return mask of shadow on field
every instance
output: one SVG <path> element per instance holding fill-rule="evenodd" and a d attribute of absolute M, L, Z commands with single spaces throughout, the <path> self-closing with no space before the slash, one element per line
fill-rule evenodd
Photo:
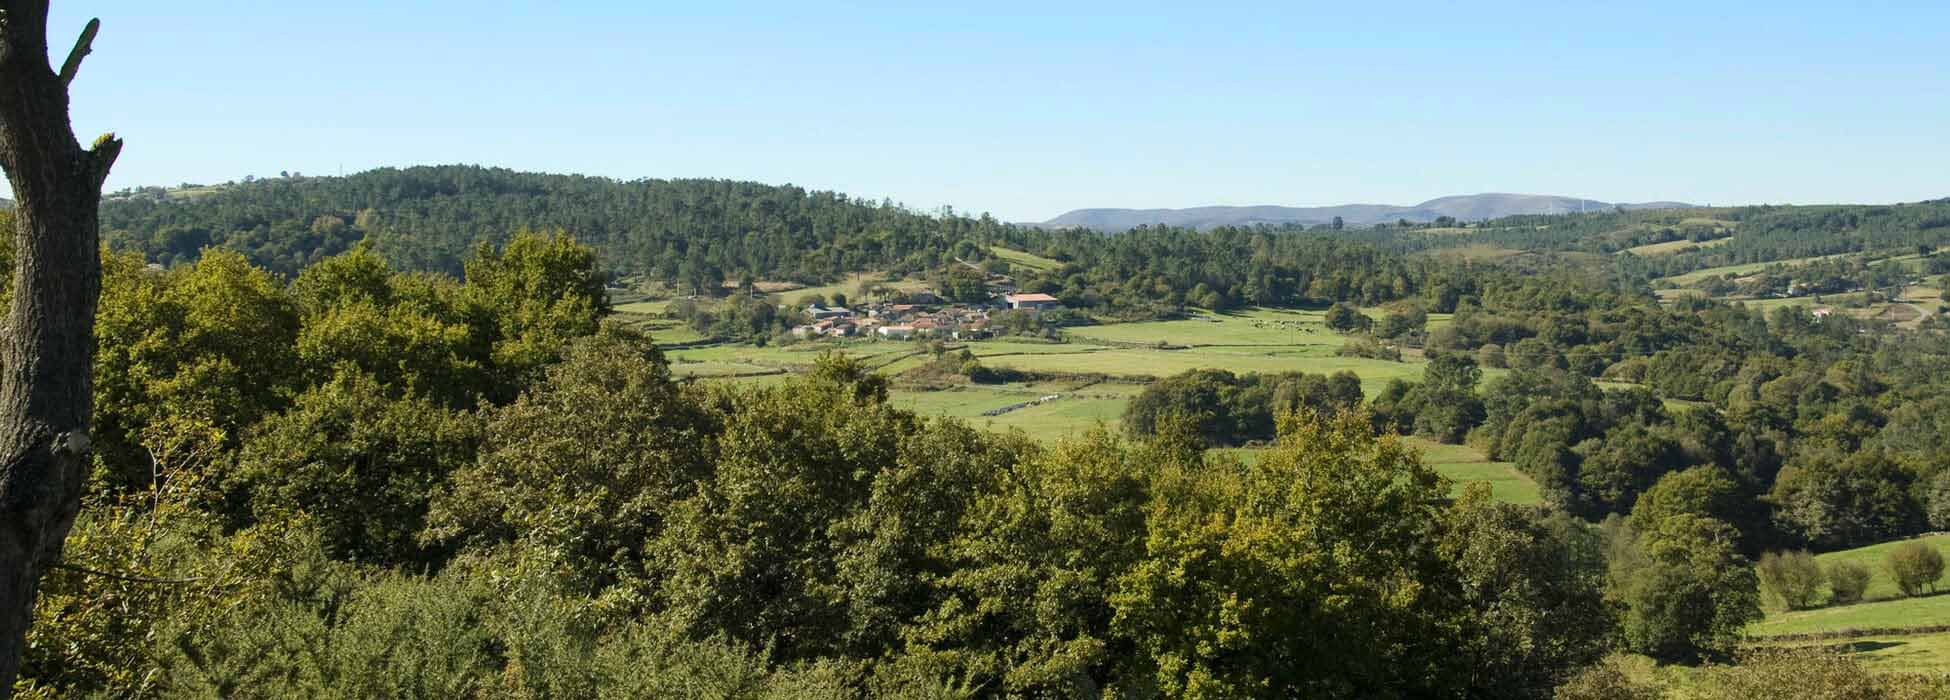
<path fill-rule="evenodd" d="M 1832 646 L 1835 650 L 1846 653 L 1865 653 L 1903 646 L 1908 642 L 1896 641 L 1864 640 L 1839 644 Z"/>

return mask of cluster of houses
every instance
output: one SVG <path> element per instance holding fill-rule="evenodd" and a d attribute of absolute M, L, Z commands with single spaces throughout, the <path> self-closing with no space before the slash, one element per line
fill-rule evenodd
<path fill-rule="evenodd" d="M 932 337 L 972 340 L 984 339 L 994 335 L 990 325 L 992 311 L 1004 309 L 1040 311 L 1060 305 L 1060 300 L 1048 294 L 1005 294 L 997 297 L 987 304 L 874 303 L 858 309 L 810 305 L 805 310 L 810 323 L 792 328 L 792 335 L 803 338 L 874 336 L 898 340 L 920 337 Z"/>

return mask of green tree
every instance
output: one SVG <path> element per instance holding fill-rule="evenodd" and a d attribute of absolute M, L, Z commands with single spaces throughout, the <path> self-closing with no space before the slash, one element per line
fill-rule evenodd
<path fill-rule="evenodd" d="M 1454 652 L 1462 610 L 1438 548 L 1445 483 L 1395 438 L 1375 439 L 1365 419 L 1351 415 L 1329 422 L 1289 419 L 1278 446 L 1242 469 L 1161 474 L 1147 516 L 1146 559 L 1120 580 L 1113 596 L 1117 626 L 1154 665 L 1157 691 L 1176 698 L 1249 697 L 1273 687 L 1298 696 L 1330 698 L 1421 694 L 1455 686 L 1460 660 Z"/>
<path fill-rule="evenodd" d="M 1868 567 L 1852 561 L 1835 561 L 1824 570 L 1830 592 L 1829 603 L 1837 605 L 1852 604 L 1861 600 L 1871 581 L 1872 574 Z"/>
<path fill-rule="evenodd" d="M 1415 432 L 1448 443 L 1458 443 L 1468 431 L 1481 423 L 1485 415 L 1484 403 L 1475 391 L 1482 373 L 1472 357 L 1457 352 L 1434 355 L 1425 367 L 1423 379 L 1403 402 L 1413 406 Z"/>
<path fill-rule="evenodd" d="M 1893 548 L 1885 557 L 1885 567 L 1899 588 L 1907 596 L 1914 596 L 1926 591 L 1935 591 L 1937 581 L 1943 576 L 1945 561 L 1940 551 L 1924 542 L 1910 541 Z"/>
<path fill-rule="evenodd" d="M 1439 550 L 1443 559 L 1456 567 L 1474 634 L 1459 651 L 1469 656 L 1470 687 L 1488 696 L 1544 698 L 1574 670 L 1595 662 L 1608 649 L 1617 629 L 1616 613 L 1605 599 L 1605 566 L 1601 543 L 1589 526 L 1561 514 L 1546 520 L 1540 512 L 1494 501 L 1487 483 L 1472 483 L 1448 512 Z"/>
<path fill-rule="evenodd" d="M 1759 579 L 1764 591 L 1790 610 L 1812 608 L 1818 601 L 1826 578 L 1812 555 L 1805 550 L 1785 552 L 1768 552 L 1762 555 L 1756 566 Z"/>
<path fill-rule="evenodd" d="M 620 331 L 610 331 L 570 344 L 561 363 L 547 369 L 546 378 L 509 405 L 487 411 L 479 459 L 457 471 L 431 504 L 426 539 L 431 544 L 483 549 L 515 541 L 547 556 L 567 579 L 598 587 L 642 572 L 645 543 L 662 529 L 673 504 L 691 494 L 709 467 L 715 437 L 704 412 L 673 383 L 661 355 L 643 339 Z"/>
<path fill-rule="evenodd" d="M 1344 303 L 1336 303 L 1327 310 L 1324 319 L 1325 325 L 1332 330 L 1343 333 L 1349 333 L 1366 330 L 1373 325 L 1372 319 L 1362 313 L 1354 307 Z"/>
<path fill-rule="evenodd" d="M 228 487 L 248 500 L 254 519 L 261 521 L 306 520 L 321 533 L 320 545 L 336 558 L 382 565 L 434 562 L 434 557 L 415 540 L 424 526 L 429 499 L 452 471 L 473 460 L 480 431 L 471 416 L 451 412 L 422 398 L 390 399 L 385 384 L 345 364 L 332 379 L 301 394 L 288 412 L 273 416 L 251 430 L 239 450 L 235 470 L 227 474 Z"/>
<path fill-rule="evenodd" d="M 534 379 L 542 366 L 556 361 L 571 340 L 592 334 L 608 308 L 604 277 L 598 269 L 596 252 L 563 233 L 543 233 L 521 230 L 501 250 L 483 241 L 466 264 L 466 291 L 472 301 L 471 319 L 478 336 L 490 339 L 493 364 L 500 374 L 499 398 L 507 398 Z"/>
<path fill-rule="evenodd" d="M 1667 661 L 1688 661 L 1708 657 L 1721 657 L 1731 652 L 1746 626 L 1761 617 L 1756 573 L 1736 547 L 1737 532 L 1728 524 L 1706 517 L 1682 514 L 1663 519 L 1658 530 L 1634 534 L 1628 526 L 1616 535 L 1611 558 L 1611 596 L 1625 605 L 1621 628 L 1628 649 Z"/>

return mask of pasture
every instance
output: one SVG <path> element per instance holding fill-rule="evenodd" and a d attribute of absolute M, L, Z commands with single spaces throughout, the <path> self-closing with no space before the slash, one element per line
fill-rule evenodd
<path fill-rule="evenodd" d="M 1629 253 L 1640 256 L 1654 256 L 1669 255 L 1720 246 L 1731 242 L 1733 237 L 1725 237 L 1701 242 L 1696 242 L 1686 239 L 1682 239 L 1638 246 L 1619 251 L 1621 253 Z"/>
<path fill-rule="evenodd" d="M 1029 252 L 1019 251 L 999 246 L 992 246 L 988 249 L 994 257 L 1007 261 L 1014 268 L 1019 268 L 1039 272 L 1049 271 L 1061 266 L 1062 262 L 1039 256 Z"/>
<path fill-rule="evenodd" d="M 1817 555 L 1816 560 L 1826 567 L 1843 560 L 1860 564 L 1873 573 L 1862 603 L 1794 611 L 1769 610 L 1765 618 L 1748 628 L 1746 633 L 1766 643 L 1765 638 L 1777 635 L 1844 632 L 1850 630 L 1923 627 L 1950 624 L 1950 594 L 1931 594 L 1903 598 L 1883 564 L 1887 553 L 1909 539 Z M 1875 635 L 1841 641 L 1828 641 L 1823 644 L 1848 644 L 1848 648 L 1879 666 L 1913 668 L 1950 666 L 1950 633 L 1929 633 L 1914 635 Z M 1950 534 L 1933 534 L 1914 539 L 1950 554 Z"/>
<path fill-rule="evenodd" d="M 1354 372 L 1361 380 L 1364 394 L 1374 396 L 1392 379 L 1418 380 L 1425 364 L 1337 356 L 1344 337 L 1325 328 L 1319 310 L 1254 309 L 1228 313 L 1210 313 L 1189 319 L 1084 326 L 1068 329 L 1069 343 L 1010 338 L 944 344 L 952 351 L 966 348 L 991 368 L 1020 370 L 1043 378 L 1032 382 L 990 385 L 960 384 L 941 389 L 897 383 L 889 399 L 894 405 L 923 414 L 955 417 L 991 430 L 1018 430 L 1035 440 L 1050 441 L 1076 436 L 1100 426 L 1117 431 L 1126 405 L 1150 381 L 1194 369 L 1223 369 L 1235 372 Z M 674 374 L 700 380 L 763 384 L 808 367 L 825 351 L 844 353 L 891 377 L 930 361 L 926 342 L 862 339 L 763 346 L 728 344 L 668 350 Z M 1458 483 L 1488 482 L 1498 499 L 1516 503 L 1538 503 L 1537 486 L 1506 463 L 1492 462 L 1472 448 L 1405 437 L 1437 471 Z M 1057 398 L 988 416 L 991 412 L 1051 395 Z M 1501 374 L 1501 370 L 1485 370 L 1485 382 Z"/>

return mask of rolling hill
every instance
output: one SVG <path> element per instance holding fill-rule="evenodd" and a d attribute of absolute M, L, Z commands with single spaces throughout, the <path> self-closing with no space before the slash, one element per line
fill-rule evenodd
<path fill-rule="evenodd" d="M 1514 215 L 1565 213 L 1623 207 L 1627 209 L 1685 208 L 1693 205 L 1676 202 L 1620 203 L 1547 195 L 1489 193 L 1443 197 L 1408 206 L 1377 204 L 1354 204 L 1314 207 L 1258 206 L 1215 206 L 1180 209 L 1125 209 L 1107 208 L 1077 209 L 1036 225 L 1051 228 L 1075 227 L 1109 231 L 1125 230 L 1141 225 L 1157 224 L 1202 228 L 1262 224 L 1327 224 L 1338 216 L 1348 226 L 1370 226 L 1404 219 L 1422 224 L 1446 216 L 1467 221 L 1494 219 Z"/>

